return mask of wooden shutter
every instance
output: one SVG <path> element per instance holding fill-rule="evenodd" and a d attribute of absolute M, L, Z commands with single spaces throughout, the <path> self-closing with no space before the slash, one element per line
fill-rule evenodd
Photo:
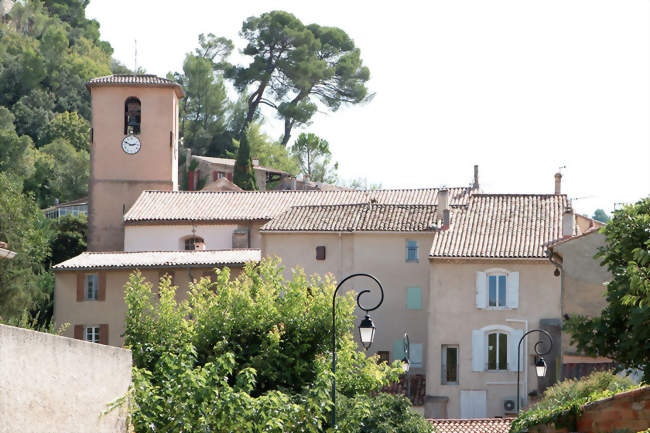
<path fill-rule="evenodd" d="M 485 272 L 476 272 L 476 308 L 487 308 L 487 277 Z"/>
<path fill-rule="evenodd" d="M 507 303 L 508 307 L 513 308 L 518 308 L 519 300 L 519 272 L 510 272 L 507 276 Z"/>
<path fill-rule="evenodd" d="M 100 324 L 99 327 L 99 343 L 102 344 L 108 345 L 109 337 L 109 328 L 108 324 Z"/>
<path fill-rule="evenodd" d="M 226 173 L 226 177 L 231 183 L 233 180 L 233 173 Z"/>
<path fill-rule="evenodd" d="M 317 246 L 316 249 L 316 260 L 325 260 L 326 258 L 326 247 L 324 246 Z"/>
<path fill-rule="evenodd" d="M 78 274 L 77 272 L 77 289 L 76 294 L 77 302 L 79 302 L 84 301 L 85 297 L 85 275 L 83 272 L 79 272 Z"/>
<path fill-rule="evenodd" d="M 105 301 L 106 293 L 106 272 L 99 272 L 98 277 L 98 293 L 97 300 L 100 301 Z"/>
<path fill-rule="evenodd" d="M 482 331 L 478 330 L 472 330 L 472 371 L 485 371 L 484 360 L 485 356 L 484 351 L 485 351 L 484 336 Z"/>
<path fill-rule="evenodd" d="M 83 340 L 84 336 L 84 326 L 82 325 L 75 325 L 74 328 L 74 338 L 77 339 Z"/>
<path fill-rule="evenodd" d="M 508 370 L 513 371 L 517 371 L 517 358 L 518 346 L 519 342 L 523 335 L 523 330 L 513 330 L 508 336 Z M 521 345 L 521 351 L 520 368 L 523 372 L 523 361 L 527 358 L 523 356 L 527 351 L 527 347 L 526 340 L 524 340 Z"/>

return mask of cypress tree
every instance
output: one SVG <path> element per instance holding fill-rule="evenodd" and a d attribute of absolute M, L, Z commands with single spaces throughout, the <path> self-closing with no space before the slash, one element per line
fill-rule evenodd
<path fill-rule="evenodd" d="M 256 182 L 250 154 L 250 147 L 248 142 L 247 131 L 241 135 L 239 147 L 234 169 L 233 182 L 244 190 L 257 190 Z"/>

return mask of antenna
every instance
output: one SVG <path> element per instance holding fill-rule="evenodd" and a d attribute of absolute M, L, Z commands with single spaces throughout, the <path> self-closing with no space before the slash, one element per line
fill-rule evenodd
<path fill-rule="evenodd" d="M 563 166 L 558 167 L 558 173 L 562 174 L 562 170 L 567 168 L 567 166 L 565 165 L 561 165 Z"/>
<path fill-rule="evenodd" d="M 138 69 L 137 62 L 137 39 L 134 39 L 134 73 L 138 74 L 137 73 L 137 67 Z"/>

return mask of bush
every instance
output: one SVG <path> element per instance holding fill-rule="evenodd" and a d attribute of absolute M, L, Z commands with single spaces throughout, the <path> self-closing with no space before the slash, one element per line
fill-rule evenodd
<path fill-rule="evenodd" d="M 579 380 L 568 379 L 558 383 L 547 389 L 539 402 L 528 410 L 520 414 L 511 426 L 510 433 L 524 432 L 528 427 L 554 422 L 558 426 L 568 427 L 570 431 L 574 431 L 576 418 L 582 411 L 582 407 L 587 403 L 611 396 L 636 387 L 629 378 L 619 376 L 610 371 L 604 372 L 595 372 L 588 376 Z"/>

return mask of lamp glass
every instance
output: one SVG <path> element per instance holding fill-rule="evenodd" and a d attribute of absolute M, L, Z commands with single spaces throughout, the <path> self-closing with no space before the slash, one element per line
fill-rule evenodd
<path fill-rule="evenodd" d="M 408 372 L 410 368 L 410 363 L 409 361 L 405 356 L 402 360 L 402 371 L 403 369 L 404 373 L 408 373 Z"/>
<path fill-rule="evenodd" d="M 374 340 L 375 331 L 376 329 L 372 320 L 367 314 L 362 321 L 359 327 L 359 331 L 360 337 L 362 344 L 366 350 L 370 347 Z"/>
<path fill-rule="evenodd" d="M 547 367 L 545 360 L 541 357 L 536 361 L 535 368 L 536 366 L 536 373 L 538 377 L 543 377 L 546 375 Z"/>

